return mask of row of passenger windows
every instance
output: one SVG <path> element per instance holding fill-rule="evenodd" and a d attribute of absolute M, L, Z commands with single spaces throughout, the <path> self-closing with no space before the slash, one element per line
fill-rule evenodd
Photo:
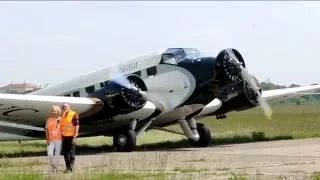
<path fill-rule="evenodd" d="M 149 76 L 156 75 L 157 73 L 157 68 L 158 67 L 155 66 L 151 67 L 146 70 L 147 74 L 147 76 Z M 92 86 L 85 87 L 85 91 L 87 94 L 91 94 L 91 93 L 95 92 L 95 85 L 90 85 Z M 80 96 L 80 91 L 73 91 L 75 92 L 65 94 L 62 96 L 70 97 L 72 95 L 74 97 L 80 97 L 81 95 Z M 101 82 L 100 84 L 100 88 L 104 88 L 106 83 L 109 81 L 105 81 L 107 82 Z M 138 72 L 132 73 L 137 75 L 140 76 L 141 76 L 141 71 L 136 71 Z"/>
<path fill-rule="evenodd" d="M 91 93 L 95 92 L 95 87 L 94 85 L 90 85 L 92 86 L 85 87 L 85 91 L 87 94 L 91 94 Z M 74 97 L 80 97 L 81 95 L 80 96 L 80 91 L 75 91 L 71 93 L 64 94 L 64 96 L 69 97 L 72 95 Z M 103 83 L 103 82 L 100 83 L 100 87 L 103 88 L 105 87 L 105 83 L 109 82 L 107 81 Z"/>

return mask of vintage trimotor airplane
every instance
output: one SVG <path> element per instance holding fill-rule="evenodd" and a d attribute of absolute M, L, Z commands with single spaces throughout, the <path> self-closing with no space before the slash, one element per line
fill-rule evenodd
<path fill-rule="evenodd" d="M 0 94 L 0 140 L 23 140 L 44 138 L 44 128 L 45 120 L 49 114 L 51 106 L 68 102 L 80 116 L 80 136 L 84 137 L 101 135 L 113 136 L 113 145 L 117 151 L 133 151 L 136 145 L 136 138 L 148 129 L 155 129 L 178 133 L 164 128 L 169 125 L 179 124 L 184 134 L 190 141 L 192 145 L 199 147 L 207 147 L 211 141 L 211 131 L 204 125 L 195 121 L 206 116 L 215 116 L 219 119 L 226 117 L 226 113 L 233 111 L 240 111 L 252 108 L 260 105 L 265 112 L 266 117 L 270 117 L 272 112 L 267 103 L 269 101 L 304 95 L 320 89 L 320 85 L 313 85 L 301 87 L 262 91 L 259 83 L 255 77 L 247 72 L 244 59 L 236 49 L 224 49 L 215 57 L 203 57 L 197 49 L 191 48 L 170 48 L 160 52 L 135 58 L 71 80 L 62 84 L 47 87 L 29 94 Z"/>

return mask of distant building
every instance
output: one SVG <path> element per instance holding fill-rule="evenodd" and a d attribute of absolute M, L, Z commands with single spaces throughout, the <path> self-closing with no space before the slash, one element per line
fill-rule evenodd
<path fill-rule="evenodd" d="M 0 93 L 4 93 L 17 94 L 24 94 L 36 91 L 37 90 L 41 89 L 41 86 L 39 85 L 29 83 L 25 82 L 23 83 L 11 83 L 5 86 L 1 87 L 0 88 Z"/>

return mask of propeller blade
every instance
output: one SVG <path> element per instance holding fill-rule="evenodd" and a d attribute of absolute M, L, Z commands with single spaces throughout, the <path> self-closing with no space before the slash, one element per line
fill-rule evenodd
<path fill-rule="evenodd" d="M 242 67 L 241 63 L 236 56 L 231 48 L 227 49 L 226 50 L 226 51 L 230 58 L 234 60 L 240 67 Z"/>
<path fill-rule="evenodd" d="M 241 67 L 241 72 L 244 79 L 248 82 L 251 87 L 255 92 L 257 95 L 257 100 L 260 106 L 263 110 L 265 115 L 268 119 L 271 119 L 272 115 L 272 111 L 269 105 L 265 99 L 262 96 L 253 78 L 247 71 L 245 68 Z"/>
<path fill-rule="evenodd" d="M 129 81 L 122 72 L 120 72 L 119 68 L 115 66 L 113 66 L 112 70 L 111 68 L 113 78 L 112 78 L 114 82 L 124 87 L 128 88 L 132 87 L 130 85 L 131 83 Z"/>
<path fill-rule="evenodd" d="M 272 110 L 271 108 L 265 99 L 265 98 L 262 97 L 260 93 L 259 92 L 257 99 L 264 112 L 265 116 L 269 119 L 273 118 L 272 117 Z"/>

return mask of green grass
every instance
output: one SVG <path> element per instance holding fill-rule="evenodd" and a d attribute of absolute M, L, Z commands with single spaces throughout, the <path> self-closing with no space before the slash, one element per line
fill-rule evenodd
<path fill-rule="evenodd" d="M 58 174 L 53 176 L 51 175 L 36 173 L 12 173 L 4 172 L 0 174 L 0 180 L 50 180 L 71 179 L 75 179 L 84 180 L 88 179 L 93 180 L 103 180 L 107 179 L 118 180 L 140 180 L 151 179 L 155 180 L 178 179 L 205 179 L 211 177 L 203 173 L 206 169 L 181 168 L 180 168 L 176 168 L 171 172 L 129 172 L 107 171 L 85 171 L 76 173 L 68 174 Z M 238 174 L 231 172 L 231 174 L 222 174 L 222 177 L 227 176 L 229 180 L 245 180 L 250 179 L 246 173 L 242 173 Z M 208 175 L 218 175 L 212 172 Z M 312 176 L 312 179 L 317 179 L 316 176 Z M 254 179 L 258 179 L 257 175 Z"/>
<path fill-rule="evenodd" d="M 38 174 L 11 174 L 2 173 L 0 176 L 0 179 L 3 180 L 40 180 L 44 179 L 42 175 Z"/>
<path fill-rule="evenodd" d="M 82 173 L 66 175 L 58 175 L 52 176 L 48 175 L 36 174 L 37 173 L 31 174 L 11 174 L 5 173 L 0 175 L 0 179 L 13 180 L 19 179 L 24 180 L 33 180 L 52 179 L 61 179 L 68 178 L 68 177 L 72 179 L 81 179 L 86 180 L 84 179 L 99 180 L 109 179 L 118 180 L 125 180 L 134 179 L 132 180 L 142 179 L 146 175 L 142 175 L 130 173 L 114 173 L 110 172 L 102 173 L 104 172 L 99 173 L 95 172 L 85 172 L 87 173 Z"/>
<path fill-rule="evenodd" d="M 4 172 L 0 174 L 0 180 L 15 180 L 19 179 L 24 180 L 52 180 L 69 179 L 73 179 L 88 180 L 86 179 L 95 180 L 103 180 L 107 179 L 118 180 L 135 180 L 150 179 L 159 180 L 172 179 L 176 179 L 177 175 L 176 173 L 156 172 L 132 172 L 126 173 L 126 172 L 104 171 L 83 171 L 83 172 L 68 174 L 63 174 L 51 175 L 35 173 L 10 173 Z M 192 174 L 190 175 L 184 175 L 184 177 L 189 177 L 189 179 L 192 179 Z"/>
<path fill-rule="evenodd" d="M 283 106 L 279 105 L 272 107 L 273 111 L 273 118 L 270 120 L 264 117 L 263 113 L 260 108 L 256 108 L 252 110 L 234 113 L 231 113 L 227 119 L 219 120 L 212 120 L 212 118 L 207 118 L 202 121 L 214 130 L 216 138 L 240 136 L 245 136 L 249 137 L 252 136 L 252 132 L 263 132 L 266 138 L 285 137 L 301 138 L 318 137 L 320 136 L 320 105 L 290 106 Z"/>
<path fill-rule="evenodd" d="M 16 154 L 16 155 L 20 154 L 22 156 L 28 155 L 29 153 L 36 154 L 44 154 L 42 153 L 46 151 L 46 145 L 44 140 L 39 140 L 35 141 L 21 141 L 21 143 L 20 143 L 17 141 L 12 141 L 0 142 L 0 157 L 5 157 L 11 154 Z"/>
<path fill-rule="evenodd" d="M 313 172 L 311 177 L 312 179 L 313 180 L 320 180 L 320 172 Z"/>
<path fill-rule="evenodd" d="M 232 176 L 227 179 L 232 180 L 248 180 L 249 179 L 247 175 L 245 174 L 237 174 L 233 173 L 230 175 Z"/>
<path fill-rule="evenodd" d="M 211 129 L 214 138 L 213 142 L 214 144 L 237 143 L 257 141 L 275 140 L 280 139 L 294 139 L 320 137 L 320 105 L 277 105 L 272 106 L 273 112 L 273 118 L 269 121 L 264 115 L 260 108 L 256 108 L 251 110 L 239 112 L 233 112 L 229 114 L 227 119 L 218 120 L 214 117 L 209 117 L 198 121 L 205 124 Z M 184 147 L 188 146 L 188 142 L 184 136 L 156 130 L 147 131 L 142 137 L 139 137 L 137 142 L 139 146 L 136 150 L 147 150 L 173 148 Z M 8 142 L 0 142 L 0 157 L 24 156 L 35 155 L 46 155 L 46 145 L 44 140 L 37 140 L 33 141 L 22 141 L 20 144 L 16 141 Z M 91 153 L 109 151 L 105 145 L 112 146 L 112 138 L 110 137 L 96 136 L 98 137 L 80 138 L 78 140 L 77 153 Z M 181 131 L 178 125 L 169 128 Z"/>

